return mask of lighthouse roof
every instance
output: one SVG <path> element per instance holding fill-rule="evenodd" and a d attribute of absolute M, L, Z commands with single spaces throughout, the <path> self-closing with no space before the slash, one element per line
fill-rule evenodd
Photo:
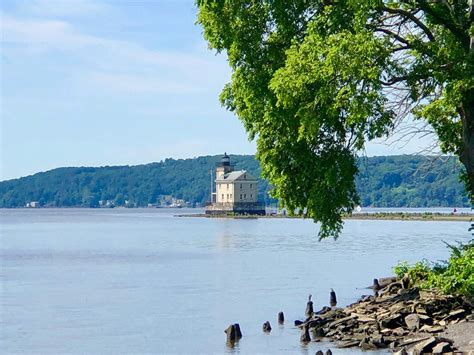
<path fill-rule="evenodd" d="M 257 181 L 257 179 L 245 170 L 241 170 L 237 171 L 234 171 L 227 173 L 222 176 L 222 178 L 216 180 L 216 181 L 223 182 L 232 182 L 237 180 L 250 181 Z"/>

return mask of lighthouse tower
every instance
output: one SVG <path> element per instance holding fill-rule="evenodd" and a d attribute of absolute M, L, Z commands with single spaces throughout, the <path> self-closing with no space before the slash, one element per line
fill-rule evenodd
<path fill-rule="evenodd" d="M 216 180 L 219 180 L 224 179 L 224 175 L 234 170 L 233 166 L 230 163 L 230 157 L 225 153 L 220 162 L 216 164 Z"/>

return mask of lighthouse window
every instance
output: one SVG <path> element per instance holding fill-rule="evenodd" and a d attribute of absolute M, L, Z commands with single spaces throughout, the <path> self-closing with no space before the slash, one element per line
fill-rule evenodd
<path fill-rule="evenodd" d="M 253 194 L 252 195 L 251 193 L 250 198 L 253 198 Z"/>
<path fill-rule="evenodd" d="M 229 189 L 229 184 L 226 184 L 227 189 Z"/>
<path fill-rule="evenodd" d="M 242 194 L 240 194 L 240 198 L 242 201 Z"/>
<path fill-rule="evenodd" d="M 251 182 L 250 187 L 251 189 L 253 185 L 253 184 Z"/>
<path fill-rule="evenodd" d="M 227 194 L 227 199 L 229 199 L 229 194 Z"/>
<path fill-rule="evenodd" d="M 230 198 L 232 199 L 232 194 L 230 194 Z"/>
<path fill-rule="evenodd" d="M 224 194 L 222 194 L 222 200 L 224 200 Z"/>
<path fill-rule="evenodd" d="M 244 194 L 244 200 L 246 198 L 246 194 Z"/>
<path fill-rule="evenodd" d="M 242 189 L 242 184 L 240 184 L 240 189 Z"/>
<path fill-rule="evenodd" d="M 246 179 L 246 175 L 244 173 L 244 179 Z"/>

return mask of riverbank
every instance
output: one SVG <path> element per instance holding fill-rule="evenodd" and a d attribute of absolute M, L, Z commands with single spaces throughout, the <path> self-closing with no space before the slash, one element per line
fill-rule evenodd
<path fill-rule="evenodd" d="M 391 220 L 414 221 L 441 221 L 464 222 L 468 222 L 474 219 L 474 214 L 435 213 L 384 212 L 377 212 L 375 213 L 356 213 L 343 216 L 343 220 Z M 280 214 L 268 214 L 264 216 L 246 215 L 234 215 L 230 214 L 214 215 L 209 215 L 202 213 L 190 214 L 178 214 L 174 217 L 190 217 L 213 218 L 249 219 L 266 218 L 305 218 L 301 216 L 291 216 Z"/>
<path fill-rule="evenodd" d="M 474 318 L 472 301 L 462 297 L 441 295 L 431 291 L 420 290 L 416 287 L 406 288 L 408 280 L 383 279 L 373 283 L 386 285 L 379 290 L 374 285 L 375 295 L 365 296 L 359 301 L 344 308 L 334 308 L 324 307 L 319 312 L 314 312 L 303 322 L 296 323 L 301 330 L 301 341 L 320 341 L 325 338 L 335 342 L 339 348 L 359 347 L 363 350 L 371 350 L 387 348 L 399 354 L 414 353 L 445 353 L 455 351 L 461 351 L 467 353 L 474 350 Z"/>

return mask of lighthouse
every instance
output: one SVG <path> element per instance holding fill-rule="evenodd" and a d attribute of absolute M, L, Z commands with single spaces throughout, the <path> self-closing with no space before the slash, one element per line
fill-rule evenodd
<path fill-rule="evenodd" d="M 215 172 L 215 178 L 214 182 L 215 186 L 214 193 L 212 193 L 212 203 L 206 209 L 206 214 L 240 214 L 261 215 L 265 215 L 265 208 L 263 204 L 258 201 L 258 181 L 255 177 L 245 170 L 235 170 L 230 158 L 225 152 L 220 161 L 216 163 Z"/>

